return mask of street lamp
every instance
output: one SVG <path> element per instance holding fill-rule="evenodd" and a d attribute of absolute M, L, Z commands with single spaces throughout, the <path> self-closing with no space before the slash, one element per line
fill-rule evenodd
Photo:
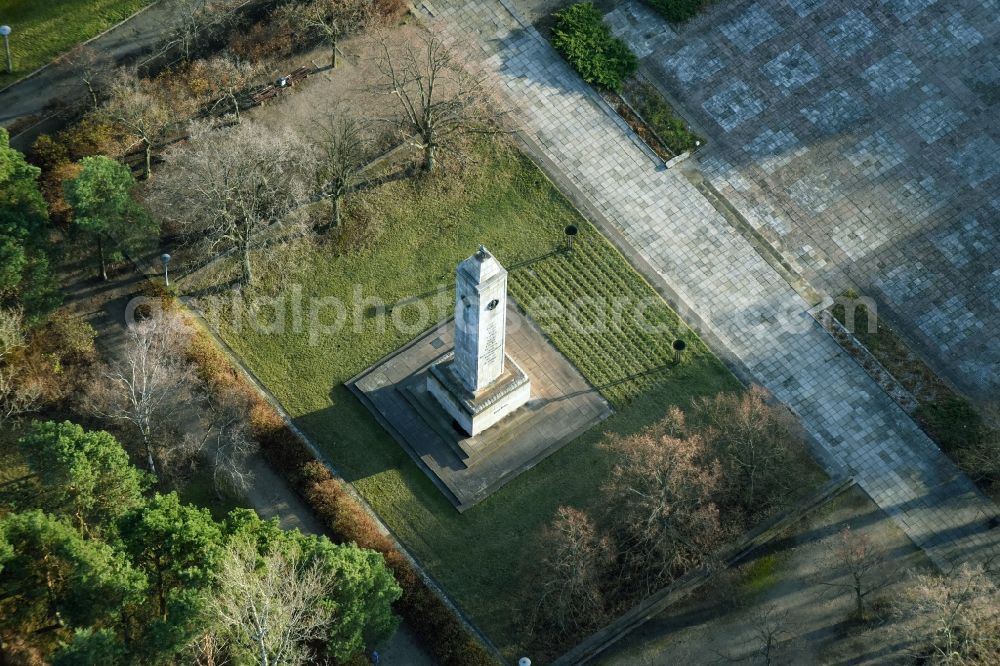
<path fill-rule="evenodd" d="M 164 268 L 165 285 L 169 286 L 168 264 L 171 259 L 171 255 L 164 253 L 159 256 Z"/>
<path fill-rule="evenodd" d="M 9 44 L 9 35 L 11 34 L 11 30 L 10 26 L 4 25 L 0 25 L 0 34 L 3 38 L 6 56 L 7 73 L 13 73 L 11 54 Z"/>
<path fill-rule="evenodd" d="M 526 657 L 521 657 L 518 662 L 518 666 L 531 666 L 532 663 L 530 659 Z"/>
<path fill-rule="evenodd" d="M 676 365 L 680 363 L 681 361 L 682 352 L 686 349 L 686 342 L 682 339 L 677 339 L 672 342 L 672 347 L 674 351 L 673 359 L 673 363 Z"/>
<path fill-rule="evenodd" d="M 574 225 L 570 225 L 565 228 L 564 232 L 566 237 L 566 247 L 567 251 L 571 251 L 573 246 L 574 241 L 579 232 L 578 228 Z"/>

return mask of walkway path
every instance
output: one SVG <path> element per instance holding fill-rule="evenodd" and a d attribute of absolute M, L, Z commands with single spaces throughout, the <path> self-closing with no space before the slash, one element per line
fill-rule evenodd
<path fill-rule="evenodd" d="M 817 454 L 831 470 L 849 468 L 864 489 L 941 568 L 960 561 L 979 560 L 1000 551 L 1000 530 L 987 527 L 998 511 L 898 407 L 806 312 L 808 306 L 681 174 L 660 168 L 637 143 L 634 136 L 531 27 L 522 24 L 507 8 L 506 0 L 428 0 L 420 8 L 455 41 L 474 39 L 464 44 L 484 71 L 505 91 L 529 140 L 535 142 L 543 160 L 579 194 L 597 222 L 614 228 L 609 234 L 662 290 L 675 295 L 701 322 L 708 338 L 736 358 L 749 374 L 797 412 L 817 443 Z"/>

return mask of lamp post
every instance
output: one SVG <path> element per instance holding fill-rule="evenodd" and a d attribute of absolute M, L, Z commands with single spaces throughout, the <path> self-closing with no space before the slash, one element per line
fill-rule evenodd
<path fill-rule="evenodd" d="M 686 342 L 682 339 L 677 339 L 672 342 L 672 347 L 674 351 L 673 360 L 674 365 L 680 364 L 681 360 L 682 353 L 686 348 Z"/>
<path fill-rule="evenodd" d="M 518 666 L 531 666 L 532 663 L 530 659 L 526 657 L 521 657 L 518 662 Z"/>
<path fill-rule="evenodd" d="M 159 256 L 164 268 L 165 285 L 169 287 L 169 282 L 168 265 L 171 257 L 168 253 L 164 253 Z"/>
<path fill-rule="evenodd" d="M 0 25 L 0 34 L 3 38 L 6 56 L 7 73 L 12 73 L 13 70 L 12 65 L 12 59 L 9 44 L 9 35 L 11 34 L 11 30 L 10 26 L 4 25 Z"/>
<path fill-rule="evenodd" d="M 564 230 L 566 238 L 566 245 L 567 251 L 571 251 L 572 249 L 575 238 L 578 234 L 578 228 L 574 225 L 569 225 Z"/>

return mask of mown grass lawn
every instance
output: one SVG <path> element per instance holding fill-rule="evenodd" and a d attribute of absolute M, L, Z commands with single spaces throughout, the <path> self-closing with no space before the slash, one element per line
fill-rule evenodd
<path fill-rule="evenodd" d="M 12 27 L 10 42 L 14 72 L 7 75 L 5 57 L 0 53 L 0 88 L 10 84 L 50 61 L 73 46 L 92 37 L 138 11 L 153 0 L 0 0 L 0 23 Z"/>
<path fill-rule="evenodd" d="M 221 317 L 221 334 L 337 466 L 470 615 L 504 651 L 513 654 L 523 639 L 521 573 L 532 566 L 535 535 L 561 504 L 587 507 L 594 502 L 610 466 L 607 454 L 598 446 L 605 431 L 631 433 L 662 416 L 670 404 L 686 405 L 693 397 L 739 388 L 738 382 L 617 252 L 569 203 L 528 159 L 510 149 L 485 143 L 477 149 L 478 162 L 448 176 L 392 183 L 366 196 L 362 209 L 377 217 L 384 232 L 369 249 L 340 257 L 324 244 L 307 252 L 289 247 L 268 258 L 259 291 L 271 297 L 303 289 L 302 326 L 297 331 L 289 302 L 261 309 L 263 320 L 280 310 L 287 314 L 283 331 L 269 334 L 244 324 L 238 330 L 230 316 Z M 367 315 L 369 304 L 362 305 L 360 322 L 311 343 L 307 325 L 312 297 L 338 296 L 353 313 L 357 294 L 390 303 L 414 296 L 432 313 L 437 302 L 446 304 L 435 320 L 450 312 L 453 291 L 436 298 L 428 293 L 451 283 L 455 264 L 484 243 L 510 270 L 509 290 L 583 373 L 617 408 L 616 414 L 468 512 L 459 515 L 342 383 L 416 336 L 416 331 L 400 332 Z M 552 253 L 562 242 L 567 224 L 578 225 L 581 234 L 572 253 Z M 688 342 L 681 365 L 673 367 L 671 343 L 679 336 Z M 617 313 L 601 310 L 604 296 L 620 304 Z M 566 325 L 569 315 L 589 325 L 583 330 Z M 411 317 L 423 306 L 410 304 L 401 311 Z M 199 278 L 210 283 L 225 275 Z M 229 316 L 232 306 L 220 307 Z"/>

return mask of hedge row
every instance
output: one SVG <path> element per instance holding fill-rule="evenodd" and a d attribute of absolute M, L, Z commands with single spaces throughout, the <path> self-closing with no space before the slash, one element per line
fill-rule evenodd
<path fill-rule="evenodd" d="M 683 22 L 695 16 L 707 4 L 707 0 L 644 0 L 653 8 L 669 21 L 676 23 Z"/>
<path fill-rule="evenodd" d="M 396 606 L 397 611 L 422 640 L 423 646 L 438 662 L 448 666 L 498 666 L 498 662 L 464 627 L 436 593 L 429 588 L 410 563 L 339 480 L 335 479 L 327 467 L 316 459 L 302 440 L 289 428 L 280 414 L 259 394 L 219 348 L 210 335 L 198 326 L 191 326 L 194 331 L 188 357 L 197 367 L 200 376 L 212 390 L 236 390 L 246 394 L 251 404 L 249 420 L 252 431 L 270 465 L 289 482 L 316 515 L 329 529 L 335 542 L 350 542 L 381 553 L 404 592 Z M 173 298 L 157 290 L 157 295 L 164 296 L 164 309 L 176 309 Z"/>
<path fill-rule="evenodd" d="M 554 14 L 557 21 L 552 34 L 552 44 L 579 73 L 584 80 L 616 91 L 620 90 L 624 80 L 637 70 L 637 59 L 622 40 L 614 37 L 603 21 L 600 13 L 591 2 L 574 4 Z"/>

